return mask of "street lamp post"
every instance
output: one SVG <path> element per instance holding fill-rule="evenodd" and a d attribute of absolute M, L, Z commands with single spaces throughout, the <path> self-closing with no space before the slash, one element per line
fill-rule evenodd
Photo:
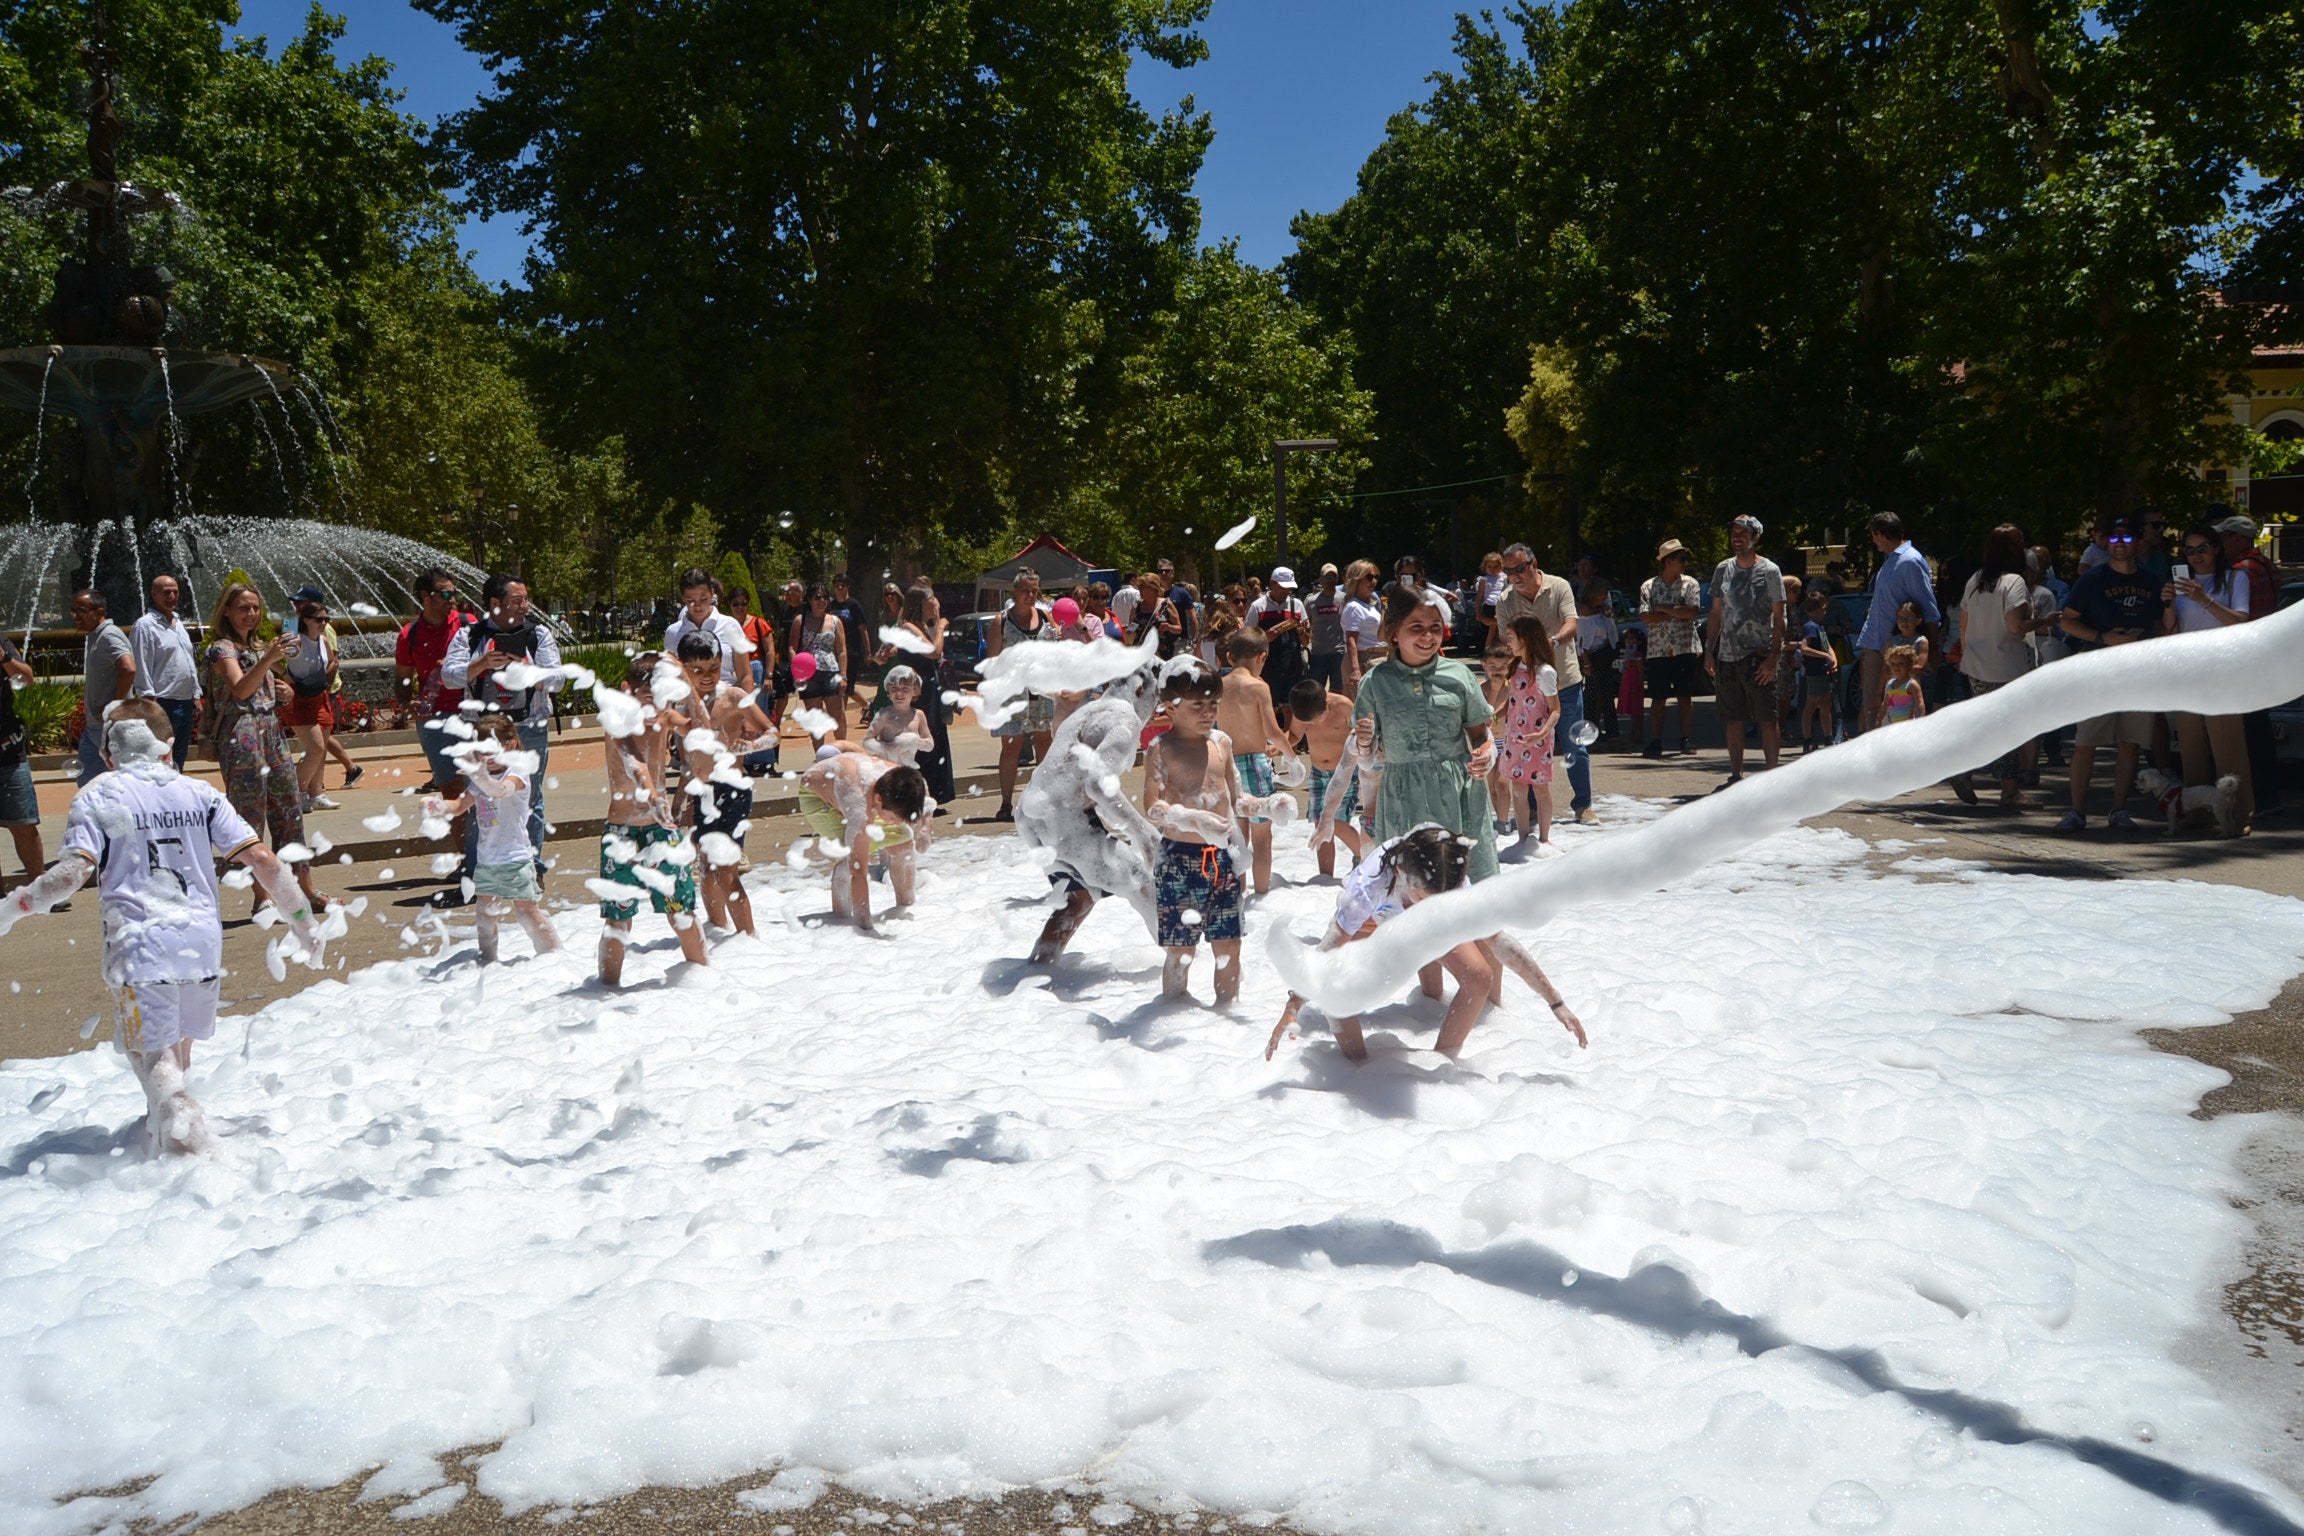
<path fill-rule="evenodd" d="M 1274 441 L 1276 562 L 1283 565 L 1290 564 L 1287 513 L 1287 456 L 1295 452 L 1321 453 L 1334 451 L 1341 445 L 1337 439 L 1315 439 L 1279 440 Z"/>

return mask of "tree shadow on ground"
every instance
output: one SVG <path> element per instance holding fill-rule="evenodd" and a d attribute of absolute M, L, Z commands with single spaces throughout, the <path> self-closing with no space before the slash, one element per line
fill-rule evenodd
<path fill-rule="evenodd" d="M 1395 1222 L 1339 1219 L 1324 1223 L 1257 1230 L 1202 1245 L 1206 1260 L 1245 1259 L 1281 1268 L 1301 1269 L 1312 1254 L 1324 1255 L 1334 1266 L 1402 1269 L 1427 1264 L 1522 1295 L 1635 1324 L 1669 1338 L 1725 1337 L 1750 1358 L 1790 1349 L 1835 1363 L 1866 1390 L 1895 1394 L 1949 1426 L 1995 1444 L 2036 1446 L 2061 1452 L 2172 1505 L 2200 1511 L 2237 1536 L 2304 1536 L 2301 1528 L 2252 1490 L 2095 1437 L 2061 1435 L 2031 1427 L 2014 1407 L 1964 1393 L 1907 1386 L 1896 1379 L 1882 1355 L 1871 1349 L 1826 1350 L 1801 1343 L 1762 1319 L 1734 1313 L 1700 1293 L 1687 1275 L 1667 1265 L 1649 1264 L 1622 1278 L 1581 1270 L 1555 1250 L 1522 1240 L 1459 1253 L 1446 1250 L 1428 1233 Z"/>

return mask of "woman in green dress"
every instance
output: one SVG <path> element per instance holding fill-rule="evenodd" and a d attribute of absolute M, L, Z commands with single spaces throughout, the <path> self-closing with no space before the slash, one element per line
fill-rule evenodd
<path fill-rule="evenodd" d="M 1499 871 L 1486 779 L 1496 755 L 1489 708 L 1476 673 L 1441 653 L 1447 634 L 1446 614 L 1427 593 L 1395 586 L 1386 596 L 1382 636 L 1392 648 L 1391 658 L 1366 672 L 1354 709 L 1362 751 L 1374 751 L 1382 760 L 1383 774 L 1375 811 L 1375 835 L 1379 842 L 1399 837 L 1421 824 L 1436 824 L 1469 841 L 1469 877 L 1477 883 Z"/>

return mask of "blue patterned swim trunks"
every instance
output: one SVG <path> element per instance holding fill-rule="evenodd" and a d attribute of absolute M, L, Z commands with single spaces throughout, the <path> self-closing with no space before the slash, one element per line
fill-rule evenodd
<path fill-rule="evenodd" d="M 1229 850 L 1212 845 L 1164 839 L 1156 873 L 1156 898 L 1158 914 L 1158 943 L 1165 948 L 1190 948 L 1202 941 L 1236 941 L 1243 937 L 1245 889 Z"/>

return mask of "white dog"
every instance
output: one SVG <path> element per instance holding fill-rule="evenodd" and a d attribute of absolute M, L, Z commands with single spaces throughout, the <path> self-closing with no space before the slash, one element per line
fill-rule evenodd
<path fill-rule="evenodd" d="M 2234 837 L 2240 835 L 2239 780 L 2233 774 L 2220 777 L 2213 785 L 2185 786 L 2155 767 L 2145 766 L 2137 770 L 2136 787 L 2159 806 L 2166 819 L 2169 832 L 2175 834 L 2187 819 L 2203 813 L 2212 813 L 2219 836 Z"/>

